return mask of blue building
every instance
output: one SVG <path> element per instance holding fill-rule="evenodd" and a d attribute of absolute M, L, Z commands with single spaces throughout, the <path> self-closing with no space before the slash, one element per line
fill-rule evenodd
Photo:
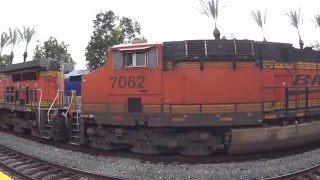
<path fill-rule="evenodd" d="M 82 76 L 87 74 L 91 71 L 89 70 L 74 70 L 68 74 L 65 75 L 65 94 L 66 96 L 70 96 L 71 90 L 75 90 L 77 96 L 81 96 L 81 80 Z"/>

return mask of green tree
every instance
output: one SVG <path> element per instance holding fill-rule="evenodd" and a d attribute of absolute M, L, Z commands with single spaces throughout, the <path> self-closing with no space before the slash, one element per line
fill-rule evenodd
<path fill-rule="evenodd" d="M 262 21 L 261 11 L 259 10 L 256 11 L 252 11 L 252 15 L 256 22 L 260 28 L 262 32 L 263 40 L 265 42 L 267 41 L 265 37 L 264 31 L 264 27 L 266 23 L 266 18 L 267 10 L 265 10 L 264 17 Z"/>
<path fill-rule="evenodd" d="M 4 54 L 1 58 L 1 63 L 0 64 L 3 65 L 8 65 L 12 64 L 12 59 L 13 59 L 11 55 Z"/>
<path fill-rule="evenodd" d="M 316 43 L 311 45 L 311 47 L 315 50 L 320 51 L 320 45 L 318 41 L 316 41 Z"/>
<path fill-rule="evenodd" d="M 12 63 L 14 56 L 14 47 L 20 42 L 18 38 L 18 31 L 16 27 L 13 31 L 10 27 L 9 29 L 9 45 L 10 43 L 12 47 L 11 50 L 11 55 L 10 53 L 11 59 L 11 63 Z"/>
<path fill-rule="evenodd" d="M 215 39 L 220 39 L 220 34 L 221 34 L 218 28 L 217 27 L 217 21 L 219 13 L 219 0 L 213 1 L 215 0 L 208 0 L 206 4 L 203 0 L 199 0 L 200 4 L 201 4 L 202 8 L 200 11 L 200 13 L 201 13 L 208 17 L 208 18 L 212 17 L 213 18 L 214 26 L 215 27 L 213 33 Z"/>
<path fill-rule="evenodd" d="M 24 54 L 23 53 L 24 62 L 26 62 L 26 57 L 27 59 L 28 53 L 27 55 L 28 46 L 31 40 L 35 37 L 36 33 L 36 31 L 33 27 L 32 29 L 28 27 L 23 26 L 23 31 L 18 30 L 18 31 L 20 35 L 20 40 L 25 42 L 26 44 L 26 48 Z"/>
<path fill-rule="evenodd" d="M 291 22 L 291 25 L 295 27 L 298 33 L 299 39 L 299 44 L 301 49 L 303 49 L 304 44 L 301 38 L 299 27 L 303 24 L 303 20 L 301 16 L 300 15 L 301 9 L 299 9 L 298 13 L 297 10 L 291 11 L 290 11 L 287 13 L 286 13 L 289 18 Z"/>
<path fill-rule="evenodd" d="M 133 20 L 127 17 L 123 17 L 120 19 L 120 23 L 119 27 L 121 32 L 121 38 L 118 40 L 122 43 L 128 43 L 130 42 L 138 36 L 140 35 L 140 30 L 141 28 L 139 22 Z"/>
<path fill-rule="evenodd" d="M 105 12 L 101 12 L 96 15 L 96 19 L 92 21 L 94 30 L 90 40 L 86 48 L 85 55 L 87 63 L 87 67 L 92 70 L 103 66 L 106 62 L 108 55 L 108 48 L 109 48 L 115 45 L 130 42 L 135 38 L 140 35 L 140 25 L 138 22 L 131 19 L 127 17 L 123 17 L 119 18 L 113 11 L 107 11 Z"/>
<path fill-rule="evenodd" d="M 55 37 L 50 37 L 49 40 L 46 41 L 42 44 L 39 42 L 34 51 L 34 54 L 33 59 L 54 59 L 58 61 L 65 62 L 74 65 L 76 64 L 73 60 L 69 52 L 68 51 L 68 47 L 69 45 L 64 43 L 63 40 L 60 44 Z"/>

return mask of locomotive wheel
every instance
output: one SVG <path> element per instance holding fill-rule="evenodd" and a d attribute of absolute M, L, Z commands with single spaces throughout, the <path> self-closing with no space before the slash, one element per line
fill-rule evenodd
<path fill-rule="evenodd" d="M 95 148 L 107 150 L 112 150 L 116 148 L 109 142 L 105 142 L 105 141 L 104 137 L 98 136 L 93 136 L 89 139 L 91 139 L 90 144 L 90 146 Z"/>
<path fill-rule="evenodd" d="M 179 152 L 183 155 L 188 156 L 204 156 L 209 155 L 213 153 L 213 151 L 211 147 L 205 144 L 199 143 L 190 143 L 187 145 L 179 148 Z"/>
<path fill-rule="evenodd" d="M 137 140 L 134 144 L 132 148 L 131 149 L 132 152 L 144 154 L 153 154 L 153 155 L 161 153 L 161 151 L 159 147 L 155 145 L 153 145 L 147 142 L 148 141 L 141 140 Z"/>
<path fill-rule="evenodd" d="M 111 142 L 107 142 L 103 136 L 91 136 L 90 139 L 90 146 L 94 148 L 108 150 L 123 149 L 127 149 L 131 146 L 130 145 L 126 144 L 116 144 Z"/>

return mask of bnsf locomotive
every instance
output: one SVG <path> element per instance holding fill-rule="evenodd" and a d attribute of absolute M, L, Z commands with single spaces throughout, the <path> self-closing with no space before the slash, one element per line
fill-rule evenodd
<path fill-rule="evenodd" d="M 30 132 L 34 135 L 57 140 L 66 140 L 74 144 L 83 144 L 93 147 L 108 150 L 112 149 L 127 148 L 134 152 L 149 154 L 157 154 L 165 152 L 178 152 L 183 155 L 207 155 L 217 151 L 226 151 L 230 154 L 240 154 L 292 147 L 320 140 L 320 64 L 320 52 L 308 48 L 296 49 L 291 44 L 240 40 L 190 40 L 150 44 L 145 42 L 114 46 L 108 50 L 109 57 L 106 65 L 82 77 L 81 90 L 81 105 L 77 100 L 75 90 L 67 97 L 63 91 L 63 78 L 61 70 L 52 68 L 42 62 L 53 64 L 57 62 L 47 60 L 33 61 L 0 68 L 2 93 L 0 93 L 1 105 L 1 126 Z M 32 63 L 37 65 L 31 68 Z"/>

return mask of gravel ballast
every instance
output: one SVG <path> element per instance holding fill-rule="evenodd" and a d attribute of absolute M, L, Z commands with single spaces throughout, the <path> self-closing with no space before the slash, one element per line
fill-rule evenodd
<path fill-rule="evenodd" d="M 7 146 L 22 152 L 42 159 L 47 161 L 96 173 L 116 176 L 131 179 L 229 179 L 251 179 L 255 178 L 260 179 L 288 173 L 299 170 L 303 167 L 310 167 L 319 163 L 320 163 L 320 149 L 314 150 L 297 155 L 273 159 L 258 160 L 245 162 L 222 163 L 214 164 L 177 164 L 179 163 L 170 164 L 143 162 L 139 160 L 119 157 L 111 157 L 95 156 L 78 152 L 75 152 L 38 143 L 0 132 L 0 144 Z"/>

